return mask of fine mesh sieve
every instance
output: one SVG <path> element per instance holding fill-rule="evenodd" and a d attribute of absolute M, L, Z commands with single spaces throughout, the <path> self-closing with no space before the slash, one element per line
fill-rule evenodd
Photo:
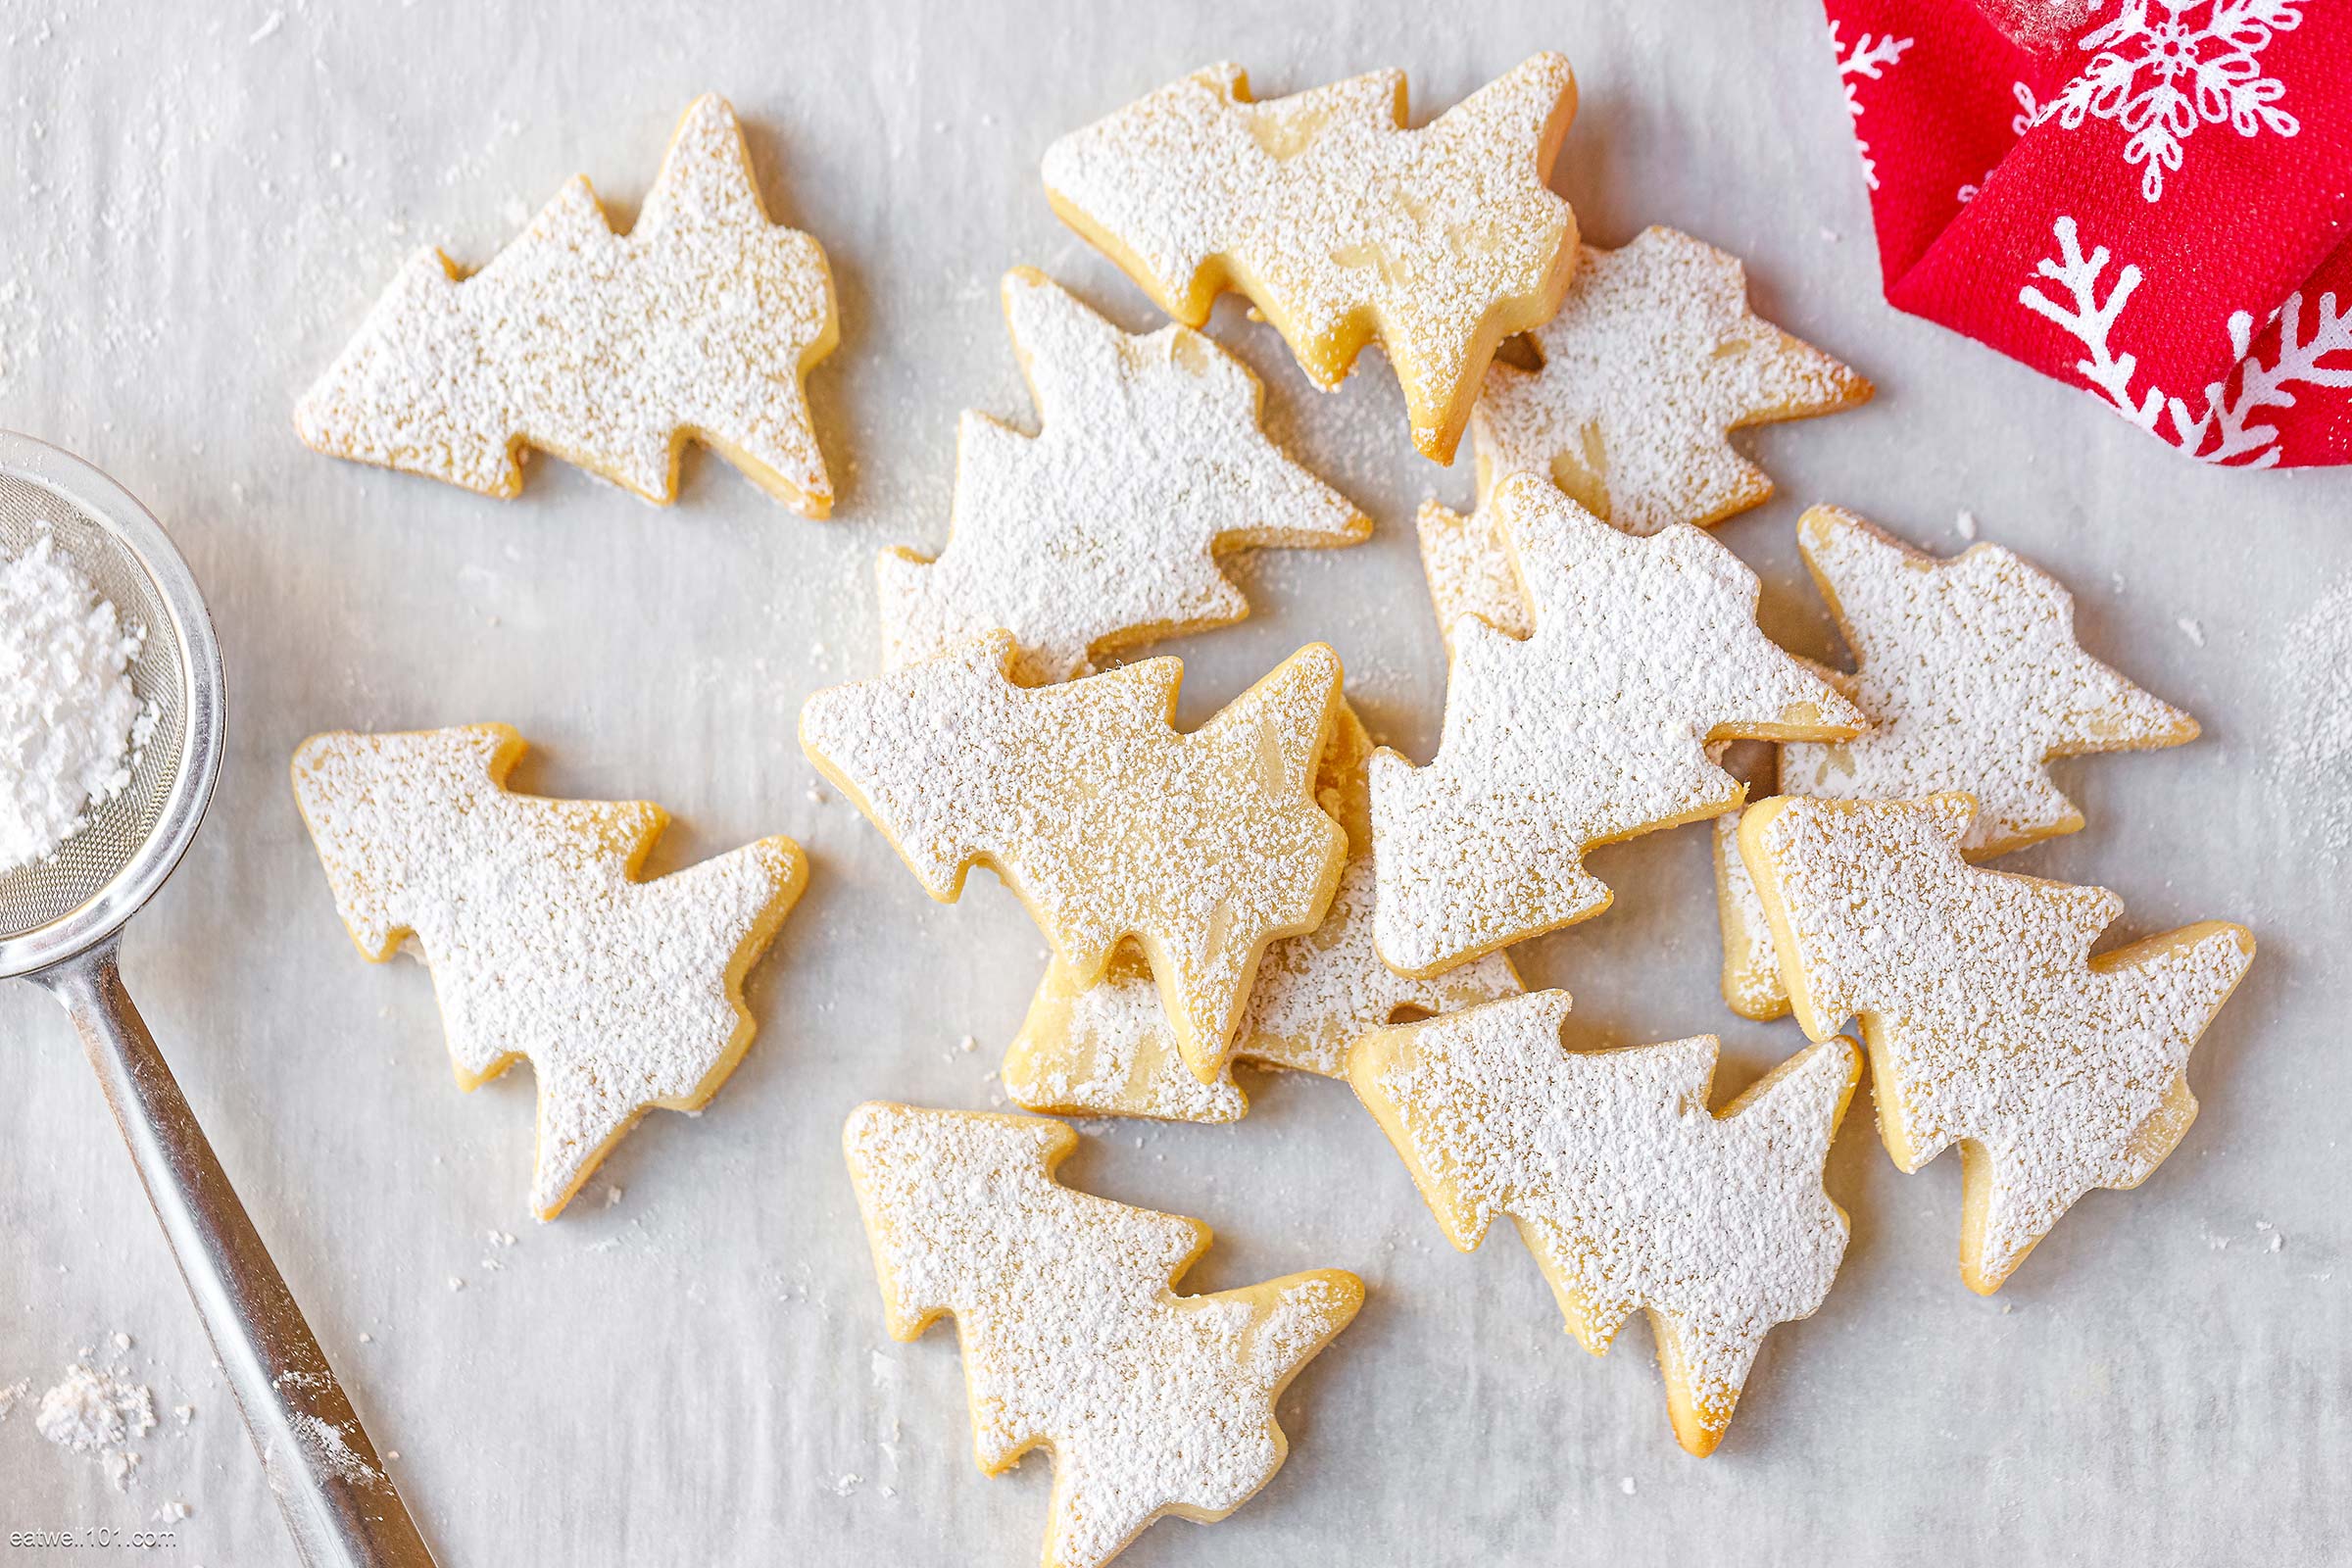
<path fill-rule="evenodd" d="M 90 821 L 46 860 L 0 873 L 0 949 L 82 910 L 125 869 L 163 821 L 173 787 L 188 775 L 190 681 L 181 632 L 148 570 L 128 543 L 93 518 L 65 494 L 19 473 L 0 471 L 0 557 L 14 558 L 30 549 L 43 533 L 115 609 L 124 628 L 144 631 L 143 645 L 129 671 L 133 693 L 155 721 L 125 789 L 90 813 Z M 0 960 L 0 973 L 15 967 Z"/>
<path fill-rule="evenodd" d="M 122 982 L 118 958 L 120 929 L 167 879 L 195 836 L 222 756 L 222 674 L 217 640 L 195 582 L 159 523 L 126 490 L 76 458 L 24 436 L 0 431 L 0 554 L 13 558 L 44 535 L 143 638 L 129 680 L 154 720 L 129 781 L 46 861 L 0 874 L 0 979 L 23 976 L 53 994 L 71 1014 L 236 1399 L 301 1561 L 312 1568 L 431 1568 L 432 1558 L 334 1374 Z"/>

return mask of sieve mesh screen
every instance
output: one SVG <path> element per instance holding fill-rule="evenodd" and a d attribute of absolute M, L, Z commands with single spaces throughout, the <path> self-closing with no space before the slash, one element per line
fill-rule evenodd
<path fill-rule="evenodd" d="M 134 694 L 143 705 L 152 703 L 157 721 L 128 784 L 113 801 L 91 810 L 89 823 L 66 842 L 48 861 L 0 873 L 0 943 L 28 934 L 78 911 L 112 882 L 154 832 L 184 760 L 187 720 L 184 659 L 168 611 L 140 560 L 111 532 L 61 494 L 34 483 L 0 473 L 0 555 L 14 557 L 31 546 L 46 522 L 58 552 L 71 560 L 101 596 L 113 604 L 124 626 L 143 628 L 147 635 L 129 673 Z"/>

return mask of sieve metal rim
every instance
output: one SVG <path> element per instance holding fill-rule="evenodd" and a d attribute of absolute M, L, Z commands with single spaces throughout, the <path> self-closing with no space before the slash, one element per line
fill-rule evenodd
<path fill-rule="evenodd" d="M 115 934 L 160 888 L 182 858 L 201 822 L 218 779 L 224 742 L 224 685 L 218 639 L 194 577 L 155 515 L 122 485 L 78 457 L 22 432 L 0 429 L 0 474 L 50 491 L 107 529 L 146 574 L 180 649 L 181 703 L 185 716 L 182 759 L 151 832 L 116 873 L 77 907 L 26 932 L 0 939 L 0 980 L 29 974 L 84 953 Z"/>

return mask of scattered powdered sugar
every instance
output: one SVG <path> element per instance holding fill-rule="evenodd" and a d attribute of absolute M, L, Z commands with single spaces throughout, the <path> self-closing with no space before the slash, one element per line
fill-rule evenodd
<path fill-rule="evenodd" d="M 1784 797 L 1756 808 L 1742 832 L 1762 897 L 1784 938 L 1781 952 L 1801 1026 L 1817 1041 L 1858 1014 L 1870 1046 L 1882 1133 L 1899 1168 L 1913 1171 L 1957 1140 L 1984 1163 L 1984 1202 L 1966 1211 L 1963 1274 L 1979 1292 L 1991 1292 L 2081 1195 L 2094 1188 L 2136 1186 L 2171 1152 L 2196 1112 L 2184 1073 L 2189 1051 L 2250 964 L 2254 941 L 2242 927 L 2214 921 L 2170 932 L 2090 960 L 2092 944 L 2123 909 L 2114 893 L 1977 869 L 1962 858 L 1970 808 L 1965 796 L 1946 794 L 1921 801 L 1836 803 Z"/>
<path fill-rule="evenodd" d="M 1520 642 L 1474 618 L 1456 621 L 1443 739 L 1434 762 L 1418 769 L 1386 749 L 1371 760 L 1372 820 L 1378 877 L 1377 943 L 1382 959 L 1405 974 L 1430 975 L 1509 943 L 1599 913 L 1612 895 L 1582 863 L 1588 847 L 1721 812 L 1740 803 L 1741 787 L 1705 753 L 1709 740 L 1851 734 L 1862 716 L 1804 664 L 1766 639 L 1753 623 L 1759 589 L 1754 573 L 1703 531 L 1680 524 L 1644 538 L 1603 525 L 1539 475 L 1519 473 L 1491 498 L 1512 542 L 1514 564 L 1536 613 L 1534 634 Z"/>
<path fill-rule="evenodd" d="M 414 931 L 431 967 L 460 1082 L 469 1089 L 527 1056 L 537 1077 L 537 1152 L 531 1202 L 540 1219 L 553 1219 L 626 1129 L 651 1105 L 693 1110 L 709 1099 L 748 1046 L 754 1027 L 740 1001 L 740 982 L 806 884 L 805 858 L 790 839 L 769 838 L 648 883 L 633 872 L 668 820 L 655 805 L 549 800 L 510 794 L 503 782 L 525 746 L 510 727 L 489 725 L 404 734 L 329 734 L 308 740 L 295 756 L 295 789 L 346 926 L 369 959 L 387 959 Z"/>
<path fill-rule="evenodd" d="M 970 865 L 991 864 L 1019 895 L 1082 984 L 1101 974 L 1122 937 L 1143 944 L 1187 1064 L 1206 1083 L 1221 1070 L 1266 943 L 1311 929 L 1324 914 L 1346 856 L 1346 836 L 1314 801 L 1314 765 L 1340 698 L 1341 663 L 1327 647 L 1309 644 L 1192 734 L 1171 728 L 1181 662 L 1156 659 L 1071 683 L 1027 689 L 1008 679 L 1014 641 L 1000 630 L 918 665 L 811 696 L 801 713 L 801 741 L 817 767 L 886 833 L 933 898 L 955 901 Z"/>
<path fill-rule="evenodd" d="M 1146 337 L 1125 334 L 1039 272 L 1021 269 L 1006 275 L 1002 291 L 1008 327 L 1038 407 L 1042 433 L 1028 437 L 979 414 L 965 413 L 959 430 L 952 534 L 936 563 L 901 547 L 881 555 L 878 570 L 886 668 L 937 656 L 957 641 L 1001 627 L 1013 633 L 1019 652 L 1014 674 L 1027 685 L 1086 673 L 1095 655 L 1120 645 L 1230 623 L 1249 614 L 1248 601 L 1216 565 L 1215 555 L 1249 547 L 1348 545 L 1367 538 L 1371 522 L 1354 506 L 1278 449 L 1257 426 L 1261 387 L 1250 369 L 1200 333 L 1176 324 Z"/>
<path fill-rule="evenodd" d="M 1569 995 L 1549 990 L 1373 1035 L 1358 1053 L 1350 1074 L 1457 1247 L 1474 1250 L 1497 1215 L 1512 1215 L 1557 1293 L 1572 1332 L 1597 1353 L 1638 1306 L 1653 1313 L 1679 1438 L 1701 1454 L 1722 1435 L 1763 1336 L 1773 1325 L 1811 1314 L 1826 1297 L 1846 1247 L 1848 1223 L 1821 1187 L 1826 1152 L 1861 1066 L 1857 1052 L 1841 1039 L 1800 1054 L 1718 1117 L 1708 1112 L 1708 1089 L 1719 1047 L 1713 1036 L 1609 1052 L 1570 1053 L 1560 1045 Z"/>
<path fill-rule="evenodd" d="M 295 413 L 301 437 L 319 452 L 416 472 L 501 497 L 520 490 L 519 447 L 527 441 L 659 503 L 673 497 L 678 450 L 692 431 L 766 489 L 812 517 L 826 515 L 833 498 L 802 387 L 806 371 L 838 343 L 838 321 L 825 256 L 813 238 L 767 220 L 730 105 L 710 94 L 690 105 L 630 234 L 614 235 L 586 178 L 570 180 L 524 232 L 478 274 L 466 279 L 437 249 L 416 253 Z"/>
<path fill-rule="evenodd" d="M 127 1490 L 142 1456 L 129 1445 L 157 1426 L 151 1392 L 146 1387 L 120 1380 L 114 1373 L 96 1371 L 84 1362 L 68 1366 L 61 1381 L 42 1394 L 33 1419 L 41 1437 L 73 1452 L 98 1460 L 118 1490 Z"/>
<path fill-rule="evenodd" d="M 0 557 L 0 874 L 45 860 L 89 822 L 89 808 L 111 802 L 127 786 L 157 718 L 154 706 L 140 704 L 127 673 L 145 641 L 145 627 L 122 625 L 116 607 L 101 597 L 72 560 L 61 553 L 44 523 L 28 547 L 13 558 Z"/>
<path fill-rule="evenodd" d="M 1243 69 L 1228 62 L 1189 75 L 1051 145 L 1042 164 L 1048 194 L 1058 214 L 1116 260 L 1172 317 L 1200 326 L 1221 289 L 1240 288 L 1274 324 L 1317 385 L 1335 387 L 1375 330 L 1404 386 L 1417 448 L 1447 463 L 1495 343 L 1551 316 L 1575 264 L 1576 223 L 1568 204 L 1547 188 L 1547 172 L 1575 107 L 1575 78 L 1564 56 L 1538 54 L 1420 129 L 1403 129 L 1404 73 L 1386 70 L 1265 103 L 1250 102 Z"/>
<path fill-rule="evenodd" d="M 2295 824 L 2302 846 L 2331 870 L 2352 856 L 2352 796 L 2344 782 L 2352 773 L 2352 577 L 2345 577 L 2323 592 L 2286 630 L 2277 656 L 2283 686 L 2291 697 L 2268 741 L 2266 769 L 2275 788 L 2286 796 L 2284 817 Z"/>
<path fill-rule="evenodd" d="M 382 1473 L 352 1446 L 343 1428 L 316 1414 L 300 1413 L 291 1418 L 298 1442 L 314 1461 L 343 1482 L 363 1486 L 380 1485 L 384 1479 Z"/>
<path fill-rule="evenodd" d="M 1651 226 L 1616 252 L 1587 248 L 1557 315 L 1528 334 L 1544 361 L 1538 372 L 1498 364 L 1489 371 L 1470 420 L 1482 498 L 1512 471 L 1543 473 L 1601 519 L 1634 534 L 1649 534 L 1672 522 L 1708 525 L 1768 497 L 1771 479 L 1732 446 L 1727 432 L 1744 425 L 1817 416 L 1858 404 L 1870 397 L 1871 385 L 1832 357 L 1783 332 L 1749 311 L 1740 260 L 1673 229 Z"/>
<path fill-rule="evenodd" d="M 1208 1238 L 1199 1221 L 1120 1204 L 1059 1186 L 1052 1171 L 1078 1140 L 1061 1122 L 869 1103 L 853 1112 L 844 1133 L 847 1157 L 873 1248 L 890 1334 L 908 1341 L 944 1312 L 955 1316 L 965 1363 L 979 1464 L 995 1474 L 1040 1444 L 1051 1447 L 1056 1472 L 1045 1560 L 1070 1568 L 1096 1568 L 1164 1511 L 1214 1520 L 1235 1509 L 1274 1474 L 1285 1454 L 1273 1403 L 1291 1378 L 1351 1319 L 1363 1297 L 1358 1280 L 1327 1269 L 1208 1296 L 1175 1297 L 1172 1286 Z"/>
<path fill-rule="evenodd" d="M 29 1380 L 20 1379 L 13 1383 L 0 1386 L 0 1420 L 6 1420 L 17 1404 L 26 1397 L 29 1392 Z"/>
<path fill-rule="evenodd" d="M 1408 1006 L 1437 1014 L 1520 992 L 1521 984 L 1506 956 L 1492 954 L 1431 980 L 1408 980 L 1381 962 L 1373 943 L 1376 879 L 1369 827 L 1368 736 L 1352 709 L 1343 702 L 1339 721 L 1319 764 L 1318 798 L 1348 835 L 1350 853 L 1330 907 L 1314 931 L 1274 942 L 1267 947 L 1234 1047 L 1234 1056 L 1262 1065 L 1341 1078 L 1353 1043 Z M 1239 1120 L 1248 1104 L 1229 1070 L 1204 1084 L 1183 1064 L 1148 964 L 1132 944 L 1123 944 L 1102 979 L 1082 986 L 1059 959 L 1051 964 L 1003 1068 L 1007 1094 L 1026 1108 L 1081 1114 L 1123 1114 L 1206 1122 Z"/>
<path fill-rule="evenodd" d="M 1799 546 L 1855 657 L 1859 672 L 1838 682 L 1868 716 L 1872 727 L 1848 742 L 1782 747 L 1778 787 L 1783 793 L 1830 799 L 1908 799 L 1953 789 L 1971 793 L 1980 804 L 1964 849 L 1974 858 L 1993 857 L 2082 826 L 2081 813 L 2047 776 L 2052 757 L 2178 745 L 2197 736 L 2197 721 L 2130 682 L 2083 651 L 2073 637 L 2072 597 L 2055 579 L 2003 547 L 1982 543 L 1949 560 L 1923 555 L 1848 512 L 1816 506 L 1799 520 Z M 1726 945 L 1726 974 L 1744 976 L 1743 995 L 1726 998 L 1748 1017 L 1775 1017 L 1787 1006 L 1763 911 L 1736 847 L 1719 842 L 1719 905 Z"/>

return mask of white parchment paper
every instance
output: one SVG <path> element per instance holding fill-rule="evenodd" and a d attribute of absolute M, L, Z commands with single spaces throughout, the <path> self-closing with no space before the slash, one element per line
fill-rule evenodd
<path fill-rule="evenodd" d="M 225 648 L 232 712 L 226 770 L 205 834 L 128 942 L 129 982 L 445 1564 L 1022 1563 L 1034 1560 L 1051 1478 L 1044 1456 L 994 1482 L 973 1467 L 954 1334 L 888 1343 L 837 1141 L 844 1113 L 865 1097 L 983 1108 L 1044 956 L 1017 905 L 988 878 L 938 907 L 795 745 L 802 697 L 877 666 L 869 564 L 885 544 L 945 539 L 956 411 L 1032 418 L 995 304 L 1004 268 L 1040 265 L 1130 328 L 1156 324 L 1145 297 L 1051 217 L 1035 172 L 1050 138 L 1200 64 L 1233 57 L 1267 95 L 1398 63 L 1426 115 L 1544 46 L 1572 55 L 1584 96 L 1557 176 L 1597 244 L 1666 221 L 1745 255 L 1758 308 L 1878 381 L 1867 409 L 1755 436 L 1782 494 L 1721 532 L 1764 575 L 1766 628 L 1807 655 L 1838 655 L 1792 547 L 1798 510 L 1831 499 L 1947 551 L 1962 510 L 2073 583 L 2085 643 L 2205 722 L 2196 746 L 2060 768 L 2090 828 L 2005 863 L 2124 892 L 2129 936 L 2213 915 L 2246 920 L 2263 953 L 2190 1068 L 2203 1116 L 2143 1190 L 2088 1198 L 1992 1301 L 1957 1280 L 1958 1160 L 1899 1177 L 1857 1100 L 1829 1171 L 1854 1241 L 1828 1305 L 1771 1338 L 1723 1450 L 1701 1463 L 1673 1446 L 1645 1328 L 1596 1362 L 1564 1336 L 1540 1274 L 1508 1230 L 1457 1256 L 1344 1085 L 1267 1079 L 1236 1127 L 1101 1126 L 1065 1170 L 1074 1185 L 1209 1220 L 1219 1239 L 1188 1283 L 1208 1290 L 1318 1264 L 1361 1272 L 1369 1305 L 1284 1399 L 1290 1465 L 1229 1522 L 1153 1526 L 1126 1563 L 1279 1564 L 1326 1552 L 1376 1562 L 2331 1562 L 2352 1548 L 2352 1284 L 2342 1181 L 2347 922 L 2338 778 L 2314 743 L 2305 613 L 2352 571 L 2352 475 L 2204 472 L 2067 389 L 1884 305 L 1846 117 L 1817 9 L 1671 0 L 1409 7 L 808 4 L 9 5 L 0 18 L 0 419 L 86 454 L 154 506 L 204 582 Z M 528 1220 L 529 1072 L 466 1098 L 452 1083 L 424 972 L 364 965 L 342 933 L 284 782 L 291 749 L 314 730 L 513 721 L 538 746 L 521 782 L 549 794 L 659 799 L 678 816 L 657 869 L 780 830 L 808 846 L 815 879 L 752 986 L 761 1036 L 706 1115 L 650 1117 L 559 1224 Z M 478 267 L 575 171 L 630 218 L 678 112 L 706 88 L 737 103 L 775 213 L 822 239 L 839 282 L 845 341 L 810 385 L 842 506 L 811 523 L 700 453 L 666 513 L 543 460 L 513 504 L 311 456 L 289 410 L 411 250 L 434 242 Z M 205 1568 L 291 1562 L 259 1469 L 66 1021 L 33 991 L 0 989 L 0 1382 L 41 1391 L 84 1351 L 153 1388 L 164 1417 L 127 1493 L 34 1433 L 29 1400 L 0 1421 L 0 1531 L 138 1526 L 184 1500 L 169 1561 Z M 1194 723 L 1303 641 L 1331 640 L 1381 737 L 1425 759 L 1437 733 L 1444 674 L 1409 520 L 1426 494 L 1466 506 L 1471 479 L 1412 455 L 1392 374 L 1376 353 L 1326 397 L 1229 301 L 1212 329 L 1265 377 L 1270 427 L 1376 516 L 1368 546 L 1245 563 L 1255 619 L 1183 644 Z M 1579 1045 L 1724 1034 L 1723 1098 L 1800 1043 L 1722 1007 L 1705 832 L 1689 828 L 1599 854 L 1616 908 L 1522 953 L 1530 981 L 1572 988 Z"/>

